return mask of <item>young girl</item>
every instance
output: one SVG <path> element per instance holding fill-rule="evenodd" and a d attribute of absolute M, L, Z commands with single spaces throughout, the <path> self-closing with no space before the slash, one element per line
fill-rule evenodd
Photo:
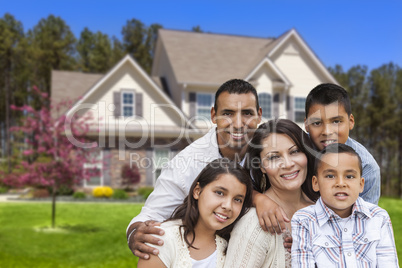
<path fill-rule="evenodd" d="M 182 203 L 173 213 L 172 217 L 160 226 L 165 232 L 163 245 L 157 247 L 160 252 L 158 256 L 151 255 L 148 260 L 140 259 L 137 268 L 152 267 L 223 267 L 227 242 L 235 223 L 247 210 L 251 205 L 252 186 L 250 177 L 243 167 L 236 163 L 225 158 L 220 158 L 209 163 L 201 172 L 192 185 L 189 194 Z"/>

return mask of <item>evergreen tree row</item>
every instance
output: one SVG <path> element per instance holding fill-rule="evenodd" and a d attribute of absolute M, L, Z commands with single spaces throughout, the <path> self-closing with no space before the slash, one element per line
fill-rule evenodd
<path fill-rule="evenodd" d="M 381 169 L 382 195 L 402 197 L 402 69 L 393 63 L 388 63 L 370 71 L 369 72 L 366 66 L 357 65 L 346 71 L 339 65 L 329 69 L 339 83 L 348 90 L 351 100 L 352 110 L 355 120 L 355 127 L 351 132 L 351 136 L 361 143 L 370 151 L 377 161 Z"/>

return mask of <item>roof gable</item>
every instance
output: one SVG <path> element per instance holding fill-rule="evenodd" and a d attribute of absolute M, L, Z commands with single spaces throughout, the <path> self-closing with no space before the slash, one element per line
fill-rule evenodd
<path fill-rule="evenodd" d="M 275 58 L 279 57 L 281 53 L 285 51 L 288 53 L 292 53 L 292 51 L 295 47 L 285 48 L 292 40 L 297 43 L 297 44 L 303 51 L 315 66 L 321 73 L 329 82 L 337 84 L 337 82 L 318 57 L 313 51 L 301 37 L 295 29 L 291 29 L 291 30 L 282 35 L 276 42 L 275 46 L 270 49 L 268 56 L 272 61 L 275 61 Z M 293 51 L 295 53 L 297 51 Z"/>
<path fill-rule="evenodd" d="M 98 102 L 101 95 L 107 94 L 104 92 L 111 90 L 111 87 L 116 85 L 116 82 L 123 79 L 135 81 L 140 85 L 140 88 L 146 89 L 143 93 L 147 95 L 158 107 L 153 107 L 153 109 L 158 108 L 164 110 L 169 109 L 169 112 L 164 111 L 168 117 L 182 127 L 187 126 L 196 129 L 196 128 L 177 107 L 171 100 L 155 82 L 129 55 L 127 55 L 91 87 L 87 90 L 81 99 L 80 98 L 71 109 L 67 111 L 67 116 L 71 116 L 81 108 L 84 107 L 81 105 L 88 103 L 93 104 Z M 143 106 L 147 109 L 150 107 Z M 85 107 L 89 107 L 88 105 L 84 105 Z"/>
<path fill-rule="evenodd" d="M 289 80 L 279 69 L 268 57 L 265 57 L 247 76 L 244 80 L 251 81 L 254 75 L 261 69 L 265 66 L 267 66 L 279 80 L 278 82 L 283 82 L 286 87 L 290 87 L 291 86 L 291 82 Z"/>
<path fill-rule="evenodd" d="M 244 78 L 261 60 L 269 51 L 269 46 L 273 41 L 273 39 L 238 36 L 204 33 L 200 33 L 160 29 L 158 42 L 162 42 L 177 80 L 180 84 L 203 84 L 206 80 L 210 84 L 219 84 L 232 78 Z"/>

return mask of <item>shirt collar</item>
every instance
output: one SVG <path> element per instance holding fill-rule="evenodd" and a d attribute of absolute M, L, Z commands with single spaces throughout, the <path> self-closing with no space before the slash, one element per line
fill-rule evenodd
<path fill-rule="evenodd" d="M 316 204 L 315 209 L 319 226 L 321 227 L 326 223 L 332 218 L 336 219 L 341 217 L 338 215 L 325 205 L 321 197 L 320 197 Z M 355 215 L 359 217 L 365 217 L 371 218 L 371 214 L 369 210 L 365 205 L 363 200 L 359 197 L 358 198 L 354 204 L 352 210 L 351 216 Z"/>

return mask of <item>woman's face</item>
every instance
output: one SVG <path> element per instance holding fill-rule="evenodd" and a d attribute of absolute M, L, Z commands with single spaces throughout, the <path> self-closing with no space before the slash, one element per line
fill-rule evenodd
<path fill-rule="evenodd" d="M 262 143 L 263 149 L 260 155 L 261 159 L 261 171 L 268 176 L 269 181 L 272 187 L 283 190 L 294 190 L 299 189 L 306 179 L 307 173 L 307 157 L 297 146 L 295 142 L 288 136 L 284 134 L 278 134 L 274 133 L 264 139 Z"/>

